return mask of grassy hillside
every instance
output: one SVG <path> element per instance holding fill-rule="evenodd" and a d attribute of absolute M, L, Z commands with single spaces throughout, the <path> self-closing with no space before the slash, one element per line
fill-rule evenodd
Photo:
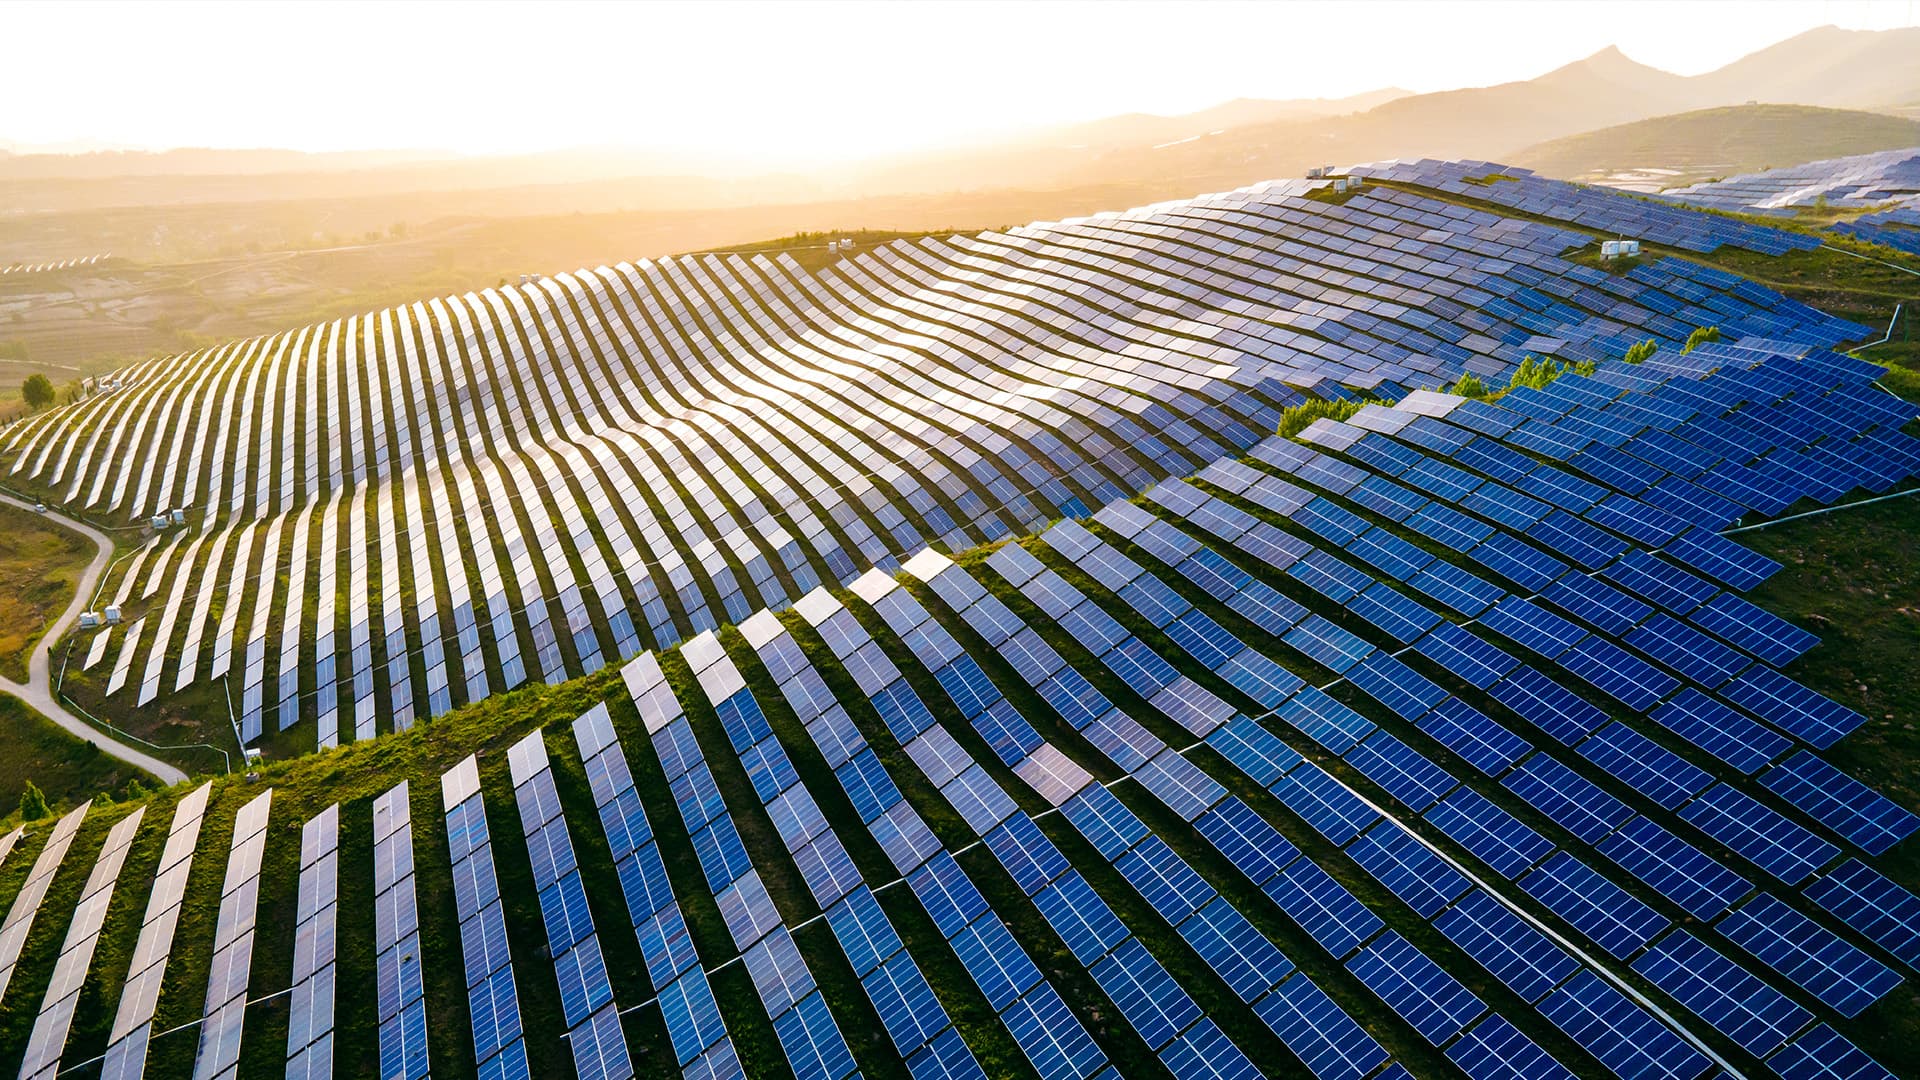
<path fill-rule="evenodd" d="M 1628 171 L 1672 170 L 1671 186 L 1821 159 L 1920 145 L 1920 121 L 1873 112 L 1792 105 L 1763 104 L 1712 108 L 1636 121 L 1536 144 L 1512 156 L 1512 163 L 1555 177 L 1580 180 L 1603 180 Z"/>
<path fill-rule="evenodd" d="M 93 555 L 93 546 L 86 538 L 29 511 L 0 504 L 0 674 L 19 682 L 26 680 L 27 658 L 49 622 L 70 604 L 76 582 Z"/>

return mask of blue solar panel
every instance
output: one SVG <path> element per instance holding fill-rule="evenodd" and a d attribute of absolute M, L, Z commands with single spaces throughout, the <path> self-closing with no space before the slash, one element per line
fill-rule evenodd
<path fill-rule="evenodd" d="M 1761 776 L 1762 784 L 1868 853 L 1880 855 L 1920 828 L 1919 817 L 1804 749 Z"/>
<path fill-rule="evenodd" d="M 1698 919 L 1711 919 L 1753 889 L 1750 882 L 1645 817 L 1637 818 L 1597 846 L 1598 850 Z"/>
<path fill-rule="evenodd" d="M 1234 1045 L 1211 1019 L 1203 1019 L 1160 1054 L 1162 1061 L 1177 1080 L 1255 1080 L 1262 1074 L 1238 1047 Z"/>
<path fill-rule="evenodd" d="M 1478 689 L 1485 689 L 1519 664 L 1518 660 L 1483 638 L 1454 623 L 1442 623 L 1414 646 L 1416 650 L 1463 681 Z"/>
<path fill-rule="evenodd" d="M 1911 967 L 1920 967 L 1920 898 L 1857 860 L 1849 860 L 1806 888 L 1806 895 L 1816 903 Z"/>
<path fill-rule="evenodd" d="M 1376 583 L 1347 602 L 1347 610 L 1377 627 L 1400 643 L 1409 643 L 1440 621 L 1441 617 L 1416 601 L 1385 584 Z"/>
<path fill-rule="evenodd" d="M 1568 570 L 1568 564 L 1509 533 L 1496 532 L 1468 553 L 1469 557 L 1529 592 L 1541 590 Z"/>
<path fill-rule="evenodd" d="M 1725 686 L 1721 692 L 1737 705 L 1797 736 L 1819 749 L 1826 749 L 1864 723 L 1865 717 L 1808 689 L 1790 678 L 1763 666 L 1756 665 Z"/>
<path fill-rule="evenodd" d="M 1196 819 L 1194 824 L 1203 837 L 1224 855 L 1256 885 L 1262 884 L 1298 855 L 1297 848 L 1255 812 L 1236 797 L 1227 796 L 1219 804 Z"/>
<path fill-rule="evenodd" d="M 1423 815 L 1444 833 L 1508 879 L 1515 878 L 1553 849 L 1551 842 L 1470 788 L 1461 787 Z"/>
<path fill-rule="evenodd" d="M 1586 843 L 1596 843 L 1633 816 L 1633 812 L 1623 803 L 1562 763 L 1545 754 L 1536 754 L 1503 779 L 1503 784 L 1530 805 Z"/>
<path fill-rule="evenodd" d="M 1712 584 L 1640 550 L 1629 552 L 1601 572 L 1604 577 L 1652 602 L 1677 614 L 1688 615 L 1720 591 Z"/>
<path fill-rule="evenodd" d="M 1150 835 L 1131 851 L 1116 860 L 1115 867 L 1169 923 L 1177 924 L 1215 894 L 1215 890 L 1159 837 Z"/>
<path fill-rule="evenodd" d="M 1375 581 L 1371 576 L 1323 550 L 1317 550 L 1288 568 L 1286 574 L 1338 604 L 1342 604 Z"/>
<path fill-rule="evenodd" d="M 1768 1059 L 1768 1065 L 1784 1080 L 1892 1080 L 1894 1075 L 1830 1027 L 1822 1023 Z"/>
<path fill-rule="evenodd" d="M 1782 568 L 1780 564 L 1706 528 L 1696 527 L 1665 546 L 1665 552 L 1686 565 L 1702 572 L 1736 590 L 1745 591 L 1752 589 Z"/>
<path fill-rule="evenodd" d="M 1811 1013 L 1686 931 L 1678 930 L 1662 939 L 1633 963 L 1633 969 L 1676 999 L 1715 1028 L 1758 1057 L 1768 1055 L 1813 1018 Z"/>
<path fill-rule="evenodd" d="M 1608 717 L 1604 711 L 1570 691 L 1533 667 L 1520 667 L 1488 691 L 1492 697 L 1560 742 L 1572 746 L 1606 721 Z"/>
<path fill-rule="evenodd" d="M 1526 648 L 1547 658 L 1558 657 L 1586 636 L 1586 632 L 1571 622 L 1532 602 L 1515 596 L 1509 596 L 1481 615 L 1480 623 L 1489 629 L 1517 642 Z"/>
<path fill-rule="evenodd" d="M 1333 753 L 1342 754 L 1356 742 L 1374 729 L 1375 725 L 1357 712 L 1314 687 L 1306 687 L 1276 710 L 1278 718 L 1291 725 Z"/>
<path fill-rule="evenodd" d="M 1062 805 L 1062 812 L 1105 858 L 1111 860 L 1133 847 L 1148 834 L 1148 828 L 1109 791 L 1101 785 L 1088 785 Z"/>
<path fill-rule="evenodd" d="M 1317 831 L 1337 845 L 1342 845 L 1376 821 L 1380 816 L 1342 784 L 1312 762 L 1303 762 L 1272 788 L 1275 795 Z"/>
<path fill-rule="evenodd" d="M 1349 970 L 1433 1045 L 1446 1042 L 1487 1010 L 1482 1001 L 1396 932 L 1388 930 L 1346 963 Z"/>
<path fill-rule="evenodd" d="M 1665 917 L 1563 850 L 1520 881 L 1522 888 L 1581 931 L 1608 953 L 1623 959 L 1638 951 L 1671 924 Z"/>
<path fill-rule="evenodd" d="M 1650 714 L 1650 718 L 1699 748 L 1746 774 L 1753 773 L 1791 747 L 1793 741 L 1689 686 Z"/>
<path fill-rule="evenodd" d="M 1901 976 L 1772 895 L 1762 893 L 1718 922 L 1718 929 L 1732 941 L 1842 1015 L 1854 1017 L 1901 982 Z"/>
<path fill-rule="evenodd" d="M 1381 822 L 1351 843 L 1346 850 L 1364 869 L 1424 918 L 1429 918 L 1469 889 L 1471 885 L 1466 878 L 1412 835 L 1393 823 Z"/>
<path fill-rule="evenodd" d="M 1606 633 L 1617 636 L 1625 633 L 1652 613 L 1652 607 L 1600 580 L 1585 573 L 1570 573 L 1561 577 L 1543 591 L 1543 597 Z"/>
<path fill-rule="evenodd" d="M 1301 756 L 1271 732 L 1249 717 L 1237 714 L 1233 720 L 1208 735 L 1205 741 L 1229 761 L 1263 787 L 1270 785 L 1301 760 Z"/>
<path fill-rule="evenodd" d="M 1640 733 L 1616 721 L 1602 728 L 1577 748 L 1580 753 L 1609 773 L 1670 811 L 1712 783 L 1711 776 Z"/>
<path fill-rule="evenodd" d="M 1588 636 L 1558 660 L 1562 666 L 1636 712 L 1645 712 L 1680 686 L 1680 682 L 1608 641 L 1596 636 Z"/>
<path fill-rule="evenodd" d="M 1366 693 L 1404 719 L 1413 721 L 1448 697 L 1446 691 L 1396 658 L 1384 652 L 1376 652 L 1346 674 L 1354 686 Z"/>
<path fill-rule="evenodd" d="M 1304 929 L 1336 958 L 1343 958 L 1384 926 L 1382 920 L 1315 863 L 1305 858 L 1296 860 L 1264 886 L 1264 891 Z"/>
<path fill-rule="evenodd" d="M 1201 1017 L 1201 1010 L 1136 938 L 1129 937 L 1109 955 L 1091 967 L 1088 971 L 1150 1048 L 1157 1051 L 1173 1041 L 1179 1033 Z"/>
<path fill-rule="evenodd" d="M 1513 991 L 1532 1003 L 1538 1000 L 1580 966 L 1570 955 L 1492 896 L 1476 888 L 1434 921 L 1435 927 Z"/>
<path fill-rule="evenodd" d="M 1690 615 L 1689 620 L 1775 666 L 1783 666 L 1798 658 L 1819 641 L 1818 637 L 1732 593 L 1723 593 Z"/>
<path fill-rule="evenodd" d="M 1543 1014 L 1616 1074 L 1651 1080 L 1694 1080 L 1711 1066 L 1708 1058 L 1592 972 L 1583 970 L 1539 1005 Z"/>
<path fill-rule="evenodd" d="M 1457 781 L 1446 771 L 1384 731 L 1377 731 L 1347 752 L 1345 759 L 1359 771 L 1416 812 L 1423 811 L 1456 785 Z"/>
<path fill-rule="evenodd" d="M 1503 1017 L 1495 1014 L 1480 1023 L 1446 1051 L 1447 1057 L 1473 1080 L 1573 1080 L 1573 1074 L 1524 1035 Z"/>
<path fill-rule="evenodd" d="M 1312 981 L 1301 975 L 1289 980 L 1255 1006 L 1256 1012 L 1319 1080 L 1362 1080 L 1388 1059 L 1388 1053 Z"/>
<path fill-rule="evenodd" d="M 1033 897 L 1034 903 L 1083 966 L 1098 959 L 1127 936 L 1127 931 L 1105 902 L 1097 896 L 1077 871 L 1070 871 Z"/>
<path fill-rule="evenodd" d="M 1244 1003 L 1252 1003 L 1294 971 L 1294 964 L 1223 897 L 1215 897 L 1177 927 L 1178 931 L 1210 967 L 1214 969 Z"/>
<path fill-rule="evenodd" d="M 1626 542 L 1562 510 L 1557 511 L 1536 523 L 1524 534 L 1583 568 L 1598 569 L 1627 548 Z"/>
<path fill-rule="evenodd" d="M 1722 784 L 1712 789 L 1683 811 L 1683 817 L 1787 884 L 1797 884 L 1831 861 L 1839 849 L 1755 800 Z"/>
<path fill-rule="evenodd" d="M 1085 1028 L 1067 1007 L 1051 984 L 1042 982 L 1021 999 L 1011 1004 L 1001 1016 L 1016 1041 L 1042 1076 L 1056 1076 L 1075 1080 L 1094 1075 L 1106 1061 L 1104 1055 Z"/>
<path fill-rule="evenodd" d="M 1448 698 L 1418 721 L 1419 728 L 1488 776 L 1496 776 L 1531 751 L 1532 745 L 1458 698 Z"/>
<path fill-rule="evenodd" d="M 1505 590 L 1449 562 L 1435 561 L 1408 580 L 1409 585 L 1424 595 L 1466 616 L 1475 617 L 1507 594 Z"/>
<path fill-rule="evenodd" d="M 1736 675 L 1751 662 L 1735 650 L 1661 612 L 1628 634 L 1624 640 L 1670 669 L 1707 688 L 1717 688 Z"/>

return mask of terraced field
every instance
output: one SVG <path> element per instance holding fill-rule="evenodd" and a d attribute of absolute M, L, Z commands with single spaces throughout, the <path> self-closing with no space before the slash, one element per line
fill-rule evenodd
<path fill-rule="evenodd" d="M 260 768 L 121 804 L 80 805 L 0 841 L 0 1067 L 35 1076 L 886 1076 L 1495 1078 L 1916 1075 L 1920 917 L 1911 811 L 1850 776 L 1865 744 L 1903 752 L 1906 697 L 1858 697 L 1820 674 L 1822 626 L 1746 600 L 1800 579 L 1731 530 L 1869 496 L 1912 507 L 1920 409 L 1875 385 L 1884 370 L 1830 349 L 1871 334 L 1738 278 L 1675 258 L 1609 273 L 1566 258 L 1623 221 L 1670 249 L 1798 250 L 1806 236 L 1463 163 L 1412 163 L 1355 194 L 1299 182 L 991 235 L 892 245 L 811 271 L 773 260 L 682 260 L 575 275 L 411 307 L 129 370 L 119 389 L 5 432 L 14 478 L 79 510 L 134 518 L 185 505 L 189 521 L 143 540 L 106 587 L 129 621 L 74 644 L 71 688 L 131 724 L 234 672 L 237 726 L 277 750 Z M 1529 353 L 1567 362 L 1557 377 L 1480 400 L 1428 390 L 1473 372 L 1495 386 Z M 1268 434 L 1283 408 L 1312 400 L 1354 403 L 1288 438 Z M 1682 351 L 1692 329 L 1711 324 L 1724 339 Z"/>

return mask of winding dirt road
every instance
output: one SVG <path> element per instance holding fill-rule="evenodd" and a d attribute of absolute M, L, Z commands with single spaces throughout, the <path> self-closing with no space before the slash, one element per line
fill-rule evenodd
<path fill-rule="evenodd" d="M 91 526 L 48 510 L 42 515 L 88 538 L 96 545 L 96 554 L 77 583 L 75 595 L 68 607 L 50 626 L 30 653 L 27 684 L 18 684 L 0 675 L 0 691 L 14 696 L 79 738 L 93 743 L 105 753 L 148 772 L 167 787 L 189 778 L 183 771 L 117 739 L 68 712 L 53 695 L 50 673 L 50 644 L 62 636 L 85 609 L 96 584 L 111 562 L 113 543 L 109 537 Z M 34 505 L 0 493 L 0 502 L 33 512 Z"/>

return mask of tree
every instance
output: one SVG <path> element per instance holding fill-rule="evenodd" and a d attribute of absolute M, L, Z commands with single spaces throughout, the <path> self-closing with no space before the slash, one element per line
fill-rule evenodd
<path fill-rule="evenodd" d="M 1623 358 L 1624 362 L 1631 364 L 1641 364 L 1658 350 L 1658 342 L 1653 339 L 1646 339 L 1628 348 Z"/>
<path fill-rule="evenodd" d="M 1689 353 L 1698 345 L 1708 343 L 1722 341 L 1722 334 L 1717 326 L 1702 326 L 1692 332 L 1686 342 L 1682 352 Z"/>
<path fill-rule="evenodd" d="M 42 792 L 31 780 L 27 780 L 20 798 L 19 807 L 23 821 L 35 821 L 49 816 L 51 810 Z"/>
<path fill-rule="evenodd" d="M 30 409 L 38 409 L 53 403 L 56 395 L 52 383 L 45 374 L 37 373 L 25 379 L 22 391 L 24 400 Z"/>
<path fill-rule="evenodd" d="M 1474 373 L 1468 372 L 1462 374 L 1452 388 L 1452 393 L 1458 396 L 1470 398 L 1484 398 L 1487 394 L 1487 390 L 1483 381 Z"/>

